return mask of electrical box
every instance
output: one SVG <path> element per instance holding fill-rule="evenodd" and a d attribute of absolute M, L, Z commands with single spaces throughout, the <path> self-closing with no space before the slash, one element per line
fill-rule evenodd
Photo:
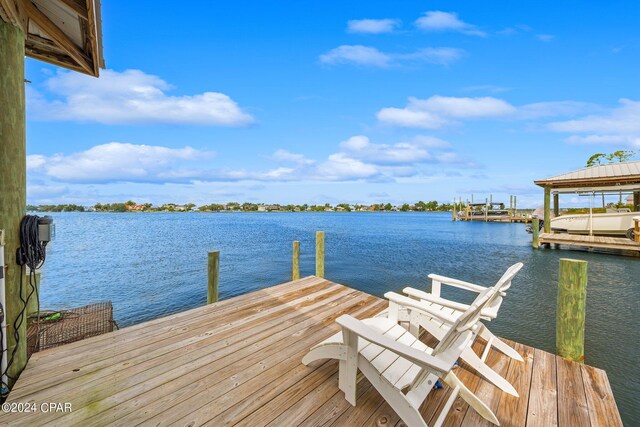
<path fill-rule="evenodd" d="M 55 235 L 55 228 L 53 222 L 53 218 L 47 215 L 42 217 L 38 218 L 38 237 L 39 241 L 44 242 L 48 242 L 52 241 Z"/>

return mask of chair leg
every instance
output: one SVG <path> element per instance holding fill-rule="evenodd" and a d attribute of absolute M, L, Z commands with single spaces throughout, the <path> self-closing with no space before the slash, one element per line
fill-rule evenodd
<path fill-rule="evenodd" d="M 503 391 L 516 397 L 519 397 L 519 395 L 513 386 L 503 377 L 498 374 L 479 358 L 472 348 L 468 347 L 462 353 L 460 357 L 481 375 Z"/>
<path fill-rule="evenodd" d="M 354 406 L 356 406 L 356 394 L 358 362 L 358 336 L 345 328 L 343 331 L 343 341 L 346 346 L 346 360 L 340 360 L 339 367 L 339 387 L 345 394 L 345 399 Z"/>
<path fill-rule="evenodd" d="M 382 376 L 378 372 L 368 361 L 364 360 L 360 364 L 360 369 L 364 375 L 385 400 L 408 427 L 428 427 L 419 411 L 419 407 L 417 408 L 411 405 L 402 391 L 396 388 Z"/>
<path fill-rule="evenodd" d="M 497 425 L 500 425 L 499 421 L 491 409 L 462 383 L 453 372 L 449 372 L 443 380 L 447 384 L 454 389 L 459 387 L 459 394 L 477 413 L 490 422 Z"/>
<path fill-rule="evenodd" d="M 479 334 L 479 336 L 486 340 L 488 343 L 491 338 L 491 346 L 494 347 L 501 352 L 511 358 L 520 361 L 524 361 L 521 355 L 514 349 L 502 341 L 491 332 L 487 327 L 483 325 Z"/>

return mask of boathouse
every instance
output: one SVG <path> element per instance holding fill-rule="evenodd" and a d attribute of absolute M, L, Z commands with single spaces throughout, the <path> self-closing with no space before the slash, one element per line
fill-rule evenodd
<path fill-rule="evenodd" d="M 640 253 L 640 244 L 636 237 L 635 242 L 626 238 L 575 235 L 564 233 L 551 233 L 551 208 L 555 217 L 559 215 L 559 194 L 588 195 L 613 195 L 630 194 L 634 211 L 640 211 L 640 161 L 607 164 L 589 167 L 533 182 L 544 189 L 544 231 L 539 237 L 539 244 L 548 244 L 552 243 L 579 247 L 630 250 Z M 551 207 L 551 196 L 553 196 L 553 207 Z"/>

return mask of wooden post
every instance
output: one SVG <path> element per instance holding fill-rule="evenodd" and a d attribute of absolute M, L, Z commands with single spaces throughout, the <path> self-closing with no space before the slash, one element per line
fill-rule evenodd
<path fill-rule="evenodd" d="M 551 228 L 550 227 L 550 198 L 551 190 L 549 186 L 545 186 L 544 189 L 544 232 L 546 233 L 550 233 Z"/>
<path fill-rule="evenodd" d="M 300 253 L 300 241 L 293 241 L 292 252 L 292 280 L 298 280 L 300 277 L 299 267 Z"/>
<path fill-rule="evenodd" d="M 489 207 L 487 199 L 485 199 L 485 222 L 488 222 L 488 213 Z"/>
<path fill-rule="evenodd" d="M 553 209 L 554 217 L 557 217 L 559 214 L 559 195 L 558 193 L 554 193 L 553 196 Z"/>
<path fill-rule="evenodd" d="M 509 216 L 511 222 L 512 220 L 514 215 L 513 210 L 513 197 L 514 196 L 510 195 L 509 210 Z"/>
<path fill-rule="evenodd" d="M 634 240 L 636 243 L 640 243 L 640 217 L 634 217 Z"/>
<path fill-rule="evenodd" d="M 533 248 L 539 248 L 539 219 L 537 218 L 533 218 L 532 221 L 532 244 Z"/>
<path fill-rule="evenodd" d="M 208 253 L 208 285 L 207 304 L 217 303 L 218 299 L 219 267 L 219 251 L 212 251 Z"/>
<path fill-rule="evenodd" d="M 577 362 L 584 363 L 584 344 L 587 274 L 587 262 L 582 260 L 566 259 L 560 259 L 556 323 L 556 348 L 559 356 Z"/>
<path fill-rule="evenodd" d="M 634 191 L 633 196 L 633 204 L 632 211 L 640 211 L 640 191 Z"/>
<path fill-rule="evenodd" d="M 324 261 L 325 255 L 325 236 L 324 231 L 316 231 L 316 276 L 319 277 L 324 278 L 325 274 L 325 265 Z"/>
<path fill-rule="evenodd" d="M 20 224 L 26 209 L 26 151 L 24 74 L 25 40 L 23 32 L 15 26 L 0 19 L 0 103 L 1 107 L 0 120 L 0 182 L 2 186 L 0 193 L 0 229 L 5 229 L 5 273 L 6 303 L 5 312 L 7 327 L 7 346 L 9 355 L 17 348 L 14 360 L 8 371 L 9 377 L 17 378 L 26 365 L 26 322 L 24 318 L 16 332 L 19 338 L 17 344 L 14 335 L 14 322 L 24 308 L 20 298 L 21 269 L 16 263 L 16 251 L 20 244 L 19 234 Z M 23 280 L 22 296 L 26 295 L 27 287 Z"/>
<path fill-rule="evenodd" d="M 514 217 L 517 213 L 517 196 L 514 195 L 513 198 L 513 203 Z"/>

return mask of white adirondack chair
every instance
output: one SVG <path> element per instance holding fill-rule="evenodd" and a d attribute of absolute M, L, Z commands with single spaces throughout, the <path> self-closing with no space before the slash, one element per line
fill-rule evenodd
<path fill-rule="evenodd" d="M 440 310 L 453 316 L 459 315 L 469 308 L 469 305 L 442 298 L 440 294 L 442 284 L 464 289 L 472 292 L 481 293 L 490 288 L 434 274 L 427 276 L 432 279 L 431 293 L 426 292 L 409 287 L 403 289 L 403 293 L 419 300 L 436 310 Z M 481 319 L 488 321 L 495 319 L 497 315 L 507 291 L 510 287 L 513 279 L 524 265 L 520 262 L 509 267 L 494 287 L 499 289 L 482 313 Z M 480 337 L 487 341 L 487 345 L 480 359 L 482 366 L 492 346 L 509 357 L 519 361 L 523 361 L 521 355 L 514 349 L 495 336 L 486 326 L 482 325 L 477 332 Z M 444 331 L 439 330 L 437 321 L 423 323 L 423 327 L 438 339 L 444 335 Z M 462 357 L 475 368 L 480 370 L 484 369 L 474 357 L 475 353 L 470 348 Z M 494 383 L 506 392 L 513 393 L 498 384 Z M 504 382 L 498 381 L 505 386 Z"/>
<path fill-rule="evenodd" d="M 434 425 L 441 426 L 456 398 L 460 396 L 485 419 L 497 425 L 498 420 L 490 408 L 469 390 L 452 371 L 456 361 L 473 340 L 481 313 L 495 289 L 490 288 L 483 292 L 479 296 L 462 315 L 458 316 L 435 348 L 430 348 L 398 323 L 401 306 L 391 302 L 386 316 L 360 320 L 345 314 L 336 320 L 343 330 L 313 347 L 302 361 L 306 365 L 316 360 L 330 358 L 339 360 L 339 387 L 345 394 L 346 400 L 356 406 L 356 376 L 358 368 L 409 427 L 428 427 L 418 410 L 440 377 L 453 390 Z M 425 314 L 422 308 L 414 306 L 401 307 L 412 316 Z"/>

